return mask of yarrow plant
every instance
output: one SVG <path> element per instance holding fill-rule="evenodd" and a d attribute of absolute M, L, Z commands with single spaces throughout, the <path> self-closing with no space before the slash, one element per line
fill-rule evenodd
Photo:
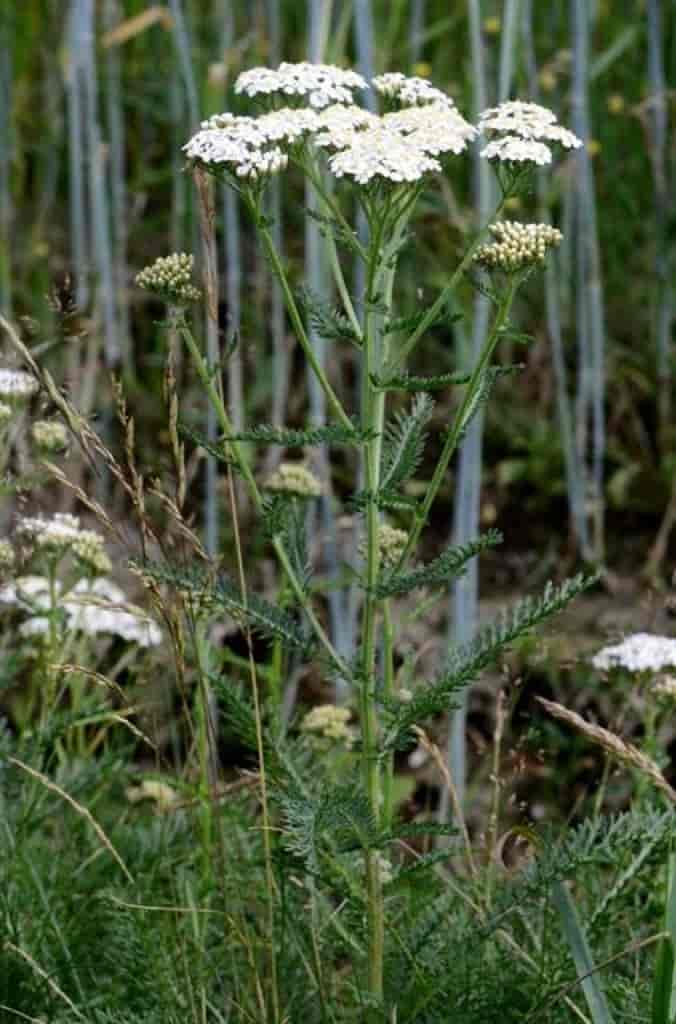
<path fill-rule="evenodd" d="M 451 658 L 434 680 L 410 680 L 400 693 L 394 658 L 395 628 L 390 602 L 423 586 L 442 586 L 464 570 L 469 560 L 500 539 L 494 531 L 462 548 L 448 548 L 426 566 L 416 562 L 419 541 L 458 445 L 499 373 L 491 362 L 500 340 L 509 334 L 512 305 L 518 289 L 562 236 L 548 225 L 520 225 L 500 219 L 505 202 L 527 185 L 532 170 L 551 161 L 554 144 L 571 149 L 581 143 L 544 108 L 514 102 L 485 112 L 476 127 L 465 120 L 452 98 L 425 80 L 391 72 L 368 82 L 351 70 L 305 63 L 245 71 L 235 82 L 235 92 L 255 102 L 259 112 L 242 115 L 227 112 L 206 120 L 183 149 L 200 182 L 207 174 L 237 192 L 254 225 L 285 302 L 294 334 L 326 399 L 331 422 L 294 431 L 261 426 L 238 436 L 213 374 L 181 309 L 174 309 L 174 323 L 195 364 L 222 431 L 221 444 L 207 449 L 241 473 L 278 560 L 283 578 L 284 608 L 276 607 L 243 590 L 238 600 L 229 581 L 216 581 L 211 598 L 251 628 L 268 633 L 278 648 L 293 650 L 295 658 L 314 653 L 322 669 L 356 707 L 356 775 L 336 793 L 326 794 L 315 812 L 299 793 L 299 780 L 274 758 L 276 784 L 280 787 L 282 844 L 305 857 L 313 889 L 321 875 L 319 855 L 308 838 L 324 813 L 337 828 L 333 849 L 361 850 L 364 865 L 369 1007 L 383 1020 L 395 1019 L 400 992 L 386 986 L 386 940 L 384 886 L 396 879 L 389 854 L 400 827 L 393 812 L 394 753 L 417 743 L 416 731 L 431 716 L 448 711 L 454 696 L 510 643 L 566 604 L 590 582 L 582 577 L 545 590 L 540 599 L 524 602 Z M 358 454 L 352 505 L 363 517 L 352 550 L 362 556 L 351 566 L 362 592 L 359 643 L 349 658 L 337 649 L 325 628 L 302 534 L 303 518 L 287 512 L 297 498 L 318 497 L 322 487 L 302 464 L 285 463 L 261 486 L 248 447 L 255 442 L 297 447 L 339 444 Z M 499 165 L 500 202 L 489 224 L 494 241 L 486 243 L 487 224 L 471 240 L 444 288 L 429 306 L 414 313 L 396 308 L 396 277 L 419 196 L 476 144 L 480 134 L 490 137 L 481 156 Z M 309 294 L 300 300 L 270 231 L 266 191 L 272 179 L 294 166 L 314 188 L 339 306 L 337 311 Z M 481 286 L 494 305 L 494 318 L 475 365 L 465 374 L 420 377 L 409 373 L 409 360 L 432 326 L 438 323 L 464 274 L 473 265 L 484 273 Z M 358 414 L 347 408 L 311 344 L 308 322 L 327 337 L 343 339 L 358 351 L 361 401 Z M 436 466 L 419 500 L 411 496 L 406 485 L 421 465 L 434 407 L 430 394 L 455 385 L 463 388 L 440 442 Z M 273 980 L 275 975 L 273 843 L 267 798 L 265 752 L 276 747 L 264 737 L 257 678 L 253 677 L 253 715 L 263 791 L 263 837 L 268 876 L 268 942 Z M 147 562 L 141 570 L 155 585 L 169 583 L 203 603 L 206 579 Z M 301 731 L 344 735 L 351 711 L 333 707 L 310 713 Z M 343 265 L 345 257 L 359 259 L 364 269 L 365 293 L 351 297 Z M 361 239 L 351 226 L 354 204 L 362 210 L 369 232 Z M 163 277 L 149 270 L 138 277 L 143 286 L 166 291 Z M 383 106 L 379 114 L 357 102 L 369 87 Z M 246 716 L 238 702 L 235 718 L 241 724 Z M 399 412 L 391 413 L 392 400 L 399 396 Z"/>

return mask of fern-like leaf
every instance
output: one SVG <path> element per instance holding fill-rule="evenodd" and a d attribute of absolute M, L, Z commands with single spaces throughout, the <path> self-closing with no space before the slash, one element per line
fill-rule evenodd
<path fill-rule="evenodd" d="M 430 392 L 439 391 L 451 386 L 463 385 L 469 381 L 471 375 L 464 373 L 451 372 L 432 376 L 416 376 L 406 373 L 389 377 L 382 377 L 373 373 L 370 378 L 374 389 L 378 391 L 400 391 L 412 393 L 419 392 Z"/>
<path fill-rule="evenodd" d="M 403 333 L 410 334 L 416 331 L 428 314 L 427 308 L 422 310 L 411 315 L 393 318 L 386 323 L 385 328 L 386 333 Z M 463 319 L 463 315 L 459 313 L 454 314 L 450 314 L 446 309 L 442 309 L 434 319 L 427 325 L 427 329 L 431 329 L 439 324 L 444 323 L 451 326 Z"/>
<path fill-rule="evenodd" d="M 197 603 L 223 609 L 236 621 L 247 624 L 252 630 L 272 639 L 277 639 L 285 644 L 303 650 L 308 648 L 309 638 L 302 632 L 294 618 L 257 595 L 250 592 L 244 599 L 239 589 L 227 575 L 222 573 L 216 575 L 200 568 L 180 569 L 164 563 L 146 562 L 136 567 L 142 577 L 148 577 L 158 583 L 168 585 L 182 593 L 187 594 Z"/>
<path fill-rule="evenodd" d="M 470 560 L 486 549 L 500 544 L 504 538 L 498 530 L 491 530 L 478 538 L 462 546 L 451 546 L 435 559 L 408 572 L 403 572 L 386 575 L 375 586 L 375 594 L 380 599 L 408 593 L 420 587 L 445 584 L 449 578 L 456 578 L 463 573 Z"/>
<path fill-rule="evenodd" d="M 394 490 L 413 475 L 419 466 L 424 448 L 427 427 L 435 405 L 427 394 L 423 393 L 416 396 L 409 412 L 398 412 L 385 429 L 381 471 L 381 490 L 385 492 Z"/>
<path fill-rule="evenodd" d="M 507 646 L 528 633 L 536 626 L 567 606 L 573 599 L 597 581 L 598 577 L 580 574 L 558 586 L 549 583 L 539 599 L 527 598 L 503 613 L 497 621 L 482 631 L 473 643 L 456 651 L 443 671 L 435 681 L 418 689 L 408 704 L 389 705 L 393 713 L 385 740 L 385 748 L 392 749 L 408 742 L 412 726 L 420 723 L 432 715 L 447 711 L 455 695 L 467 687 L 481 671 L 494 661 Z"/>
<path fill-rule="evenodd" d="M 301 291 L 301 300 L 306 312 L 310 324 L 321 337 L 333 341 L 347 341 L 360 349 L 361 342 L 350 321 L 340 310 L 332 306 L 306 288 Z"/>
<path fill-rule="evenodd" d="M 459 430 L 459 435 L 462 439 L 475 415 L 484 407 L 488 400 L 496 383 L 500 378 L 513 375 L 523 370 L 525 364 L 512 364 L 514 365 L 489 367 L 482 376 L 478 387 L 465 411 Z"/>

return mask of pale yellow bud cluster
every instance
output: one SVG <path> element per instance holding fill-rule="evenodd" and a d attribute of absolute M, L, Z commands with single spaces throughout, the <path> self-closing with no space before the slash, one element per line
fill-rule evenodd
<path fill-rule="evenodd" d="M 286 493 L 298 497 L 307 499 L 320 497 L 322 493 L 321 483 L 313 473 L 300 463 L 285 462 L 280 464 L 278 468 L 267 480 L 264 485 L 267 490 Z"/>
<path fill-rule="evenodd" d="M 199 290 L 192 283 L 192 278 L 194 263 L 194 259 L 192 255 L 185 253 L 174 253 L 166 257 L 159 258 L 152 264 L 144 268 L 136 277 L 136 282 L 138 286 L 146 290 L 154 292 L 170 303 L 177 305 L 183 305 L 200 300 L 201 294 Z"/>
<path fill-rule="evenodd" d="M 547 224 L 526 224 L 515 221 L 500 221 L 490 226 L 490 230 L 496 241 L 479 247 L 473 257 L 475 262 L 491 268 L 498 268 L 507 272 L 512 272 L 526 267 L 544 263 L 549 248 L 559 245 L 563 237 L 559 230 Z"/>
<path fill-rule="evenodd" d="M 31 427 L 31 437 L 37 449 L 44 454 L 56 454 L 64 452 L 67 448 L 69 439 L 67 429 L 62 423 L 54 421 L 36 421 Z"/>
<path fill-rule="evenodd" d="M 399 561 L 405 549 L 408 539 L 408 534 L 402 530 L 383 523 L 379 527 L 378 539 L 381 565 L 385 568 L 390 568 L 396 565 Z"/>
<path fill-rule="evenodd" d="M 0 401 L 0 428 L 6 425 L 11 419 L 13 414 L 12 409 L 9 405 L 5 403 Z"/>
<path fill-rule="evenodd" d="M 81 530 L 79 535 L 71 545 L 71 550 L 75 558 L 86 568 L 96 575 L 104 575 L 112 571 L 112 563 L 105 550 L 103 537 L 95 532 L 88 530 Z"/>
<path fill-rule="evenodd" d="M 15 552 L 10 542 L 5 540 L 0 540 L 0 573 L 6 572 L 12 569 L 15 563 Z"/>
<path fill-rule="evenodd" d="M 343 743 L 350 747 L 353 739 L 353 734 L 349 725 L 350 713 L 349 709 L 331 704 L 315 706 L 303 719 L 300 727 L 303 732 L 310 733 L 332 742 Z"/>

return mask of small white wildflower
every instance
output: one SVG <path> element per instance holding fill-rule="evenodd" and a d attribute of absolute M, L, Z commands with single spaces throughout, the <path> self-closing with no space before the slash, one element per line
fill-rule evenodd
<path fill-rule="evenodd" d="M 19 537 L 37 550 L 58 551 L 67 550 L 78 537 L 80 533 L 80 523 L 77 517 L 67 514 L 56 513 L 50 521 L 39 517 L 22 517 L 17 524 L 16 531 Z"/>
<path fill-rule="evenodd" d="M 38 381 L 31 375 L 22 371 L 5 368 L 0 368 L 0 398 L 10 402 L 15 401 L 25 400 L 33 396 L 39 389 Z"/>
<path fill-rule="evenodd" d="M 664 636 L 646 633 L 636 633 L 625 638 L 621 643 L 602 648 L 592 659 L 593 668 L 605 671 L 615 668 L 623 668 L 630 672 L 657 672 L 670 667 L 676 667 L 676 639 Z"/>
<path fill-rule="evenodd" d="M 152 264 L 145 267 L 136 277 L 136 282 L 139 287 L 156 293 L 169 302 L 176 305 L 182 305 L 199 300 L 201 292 L 191 283 L 194 263 L 194 259 L 192 255 L 185 253 L 173 253 L 166 257 L 159 258 Z"/>
<path fill-rule="evenodd" d="M 654 684 L 652 688 L 656 696 L 665 700 L 676 703 L 676 676 L 666 674 L 659 677 Z"/>
<path fill-rule="evenodd" d="M 408 77 L 399 72 L 391 72 L 372 78 L 372 84 L 376 91 L 386 98 L 396 100 L 403 106 L 415 106 L 429 104 L 435 104 L 450 107 L 454 105 L 453 100 L 449 96 L 430 84 L 426 79 L 418 77 Z"/>
<path fill-rule="evenodd" d="M 518 136 L 506 136 L 489 142 L 480 152 L 480 156 L 486 159 L 512 163 L 532 163 L 544 167 L 552 162 L 552 153 L 549 147 L 541 142 L 530 139 L 525 139 Z"/>
<path fill-rule="evenodd" d="M 294 63 L 282 62 L 277 69 L 262 67 L 250 69 L 240 74 L 235 83 L 235 92 L 252 97 L 280 94 L 286 97 L 298 97 L 307 100 L 312 108 L 321 109 L 335 103 L 352 104 L 354 91 L 366 89 L 367 83 L 362 76 L 351 70 L 345 70 L 334 65 L 316 64 L 306 62 Z"/>
<path fill-rule="evenodd" d="M 350 106 L 339 104 L 334 104 L 317 113 L 315 117 L 315 127 L 314 142 L 318 147 L 330 149 L 343 149 L 350 145 L 355 135 L 366 128 L 372 127 L 380 123 L 380 119 L 370 111 L 354 105 Z"/>
<path fill-rule="evenodd" d="M 476 128 L 467 122 L 454 107 L 437 103 L 431 103 L 424 106 L 409 108 L 385 114 L 383 118 L 384 127 L 401 133 L 424 152 L 433 156 L 451 152 L 457 155 L 463 152 L 478 133 Z"/>
<path fill-rule="evenodd" d="M 4 402 L 0 401 L 0 429 L 4 426 L 12 419 L 13 413 L 12 407 Z"/>
<path fill-rule="evenodd" d="M 0 540 L 0 573 L 5 573 L 13 568 L 16 558 L 14 550 L 10 542 L 5 540 Z"/>
<path fill-rule="evenodd" d="M 42 610 L 48 610 L 50 606 L 50 582 L 45 576 L 29 575 L 20 577 L 0 588 L 0 604 L 19 608 L 24 611 L 31 612 L 36 608 Z M 55 595 L 59 595 L 61 591 L 61 584 L 56 580 L 55 585 Z"/>
<path fill-rule="evenodd" d="M 483 112 L 480 116 L 479 127 L 482 132 L 495 133 L 503 133 L 509 136 L 517 136 L 527 140 L 556 142 L 569 149 L 582 146 L 581 140 L 570 131 L 559 125 L 555 114 L 550 110 L 537 104 L 515 100 L 506 102 Z"/>
<path fill-rule="evenodd" d="M 265 482 L 264 486 L 268 490 L 287 493 L 302 498 L 316 498 L 322 495 L 322 484 L 313 473 L 300 463 L 286 462 L 280 464 L 278 468 Z"/>
<path fill-rule="evenodd" d="M 562 233 L 548 224 L 528 224 L 512 221 L 500 221 L 490 226 L 490 230 L 497 241 L 479 247 L 473 257 L 474 261 L 487 267 L 498 268 L 508 272 L 514 271 L 527 266 L 543 263 L 550 248 L 559 245 L 562 239 Z"/>
<path fill-rule="evenodd" d="M 103 537 L 94 531 L 88 530 L 81 530 L 78 537 L 74 539 L 70 549 L 73 555 L 83 567 L 95 575 L 104 575 L 112 571 L 112 563 L 105 550 Z"/>
<path fill-rule="evenodd" d="M 156 622 L 140 609 L 128 603 L 124 592 L 109 580 L 101 578 L 94 580 L 80 580 L 67 597 L 65 604 L 70 628 L 78 630 L 92 636 L 104 634 L 118 635 L 129 642 L 135 643 L 142 647 L 157 647 L 162 641 L 162 633 Z"/>
<path fill-rule="evenodd" d="M 65 426 L 57 421 L 37 421 L 32 424 L 31 433 L 32 439 L 37 448 L 44 454 L 56 454 L 64 452 L 68 446 L 69 436 Z"/>
<path fill-rule="evenodd" d="M 351 716 L 349 709 L 330 704 L 317 706 L 305 715 L 301 723 L 301 731 L 311 733 L 334 742 L 343 742 L 350 746 L 353 739 L 353 733 L 348 724 Z"/>
<path fill-rule="evenodd" d="M 397 565 L 406 547 L 408 536 L 406 531 L 393 527 L 386 523 L 380 523 L 378 533 L 378 541 L 380 564 L 385 569 L 392 568 Z M 365 559 L 367 552 L 365 539 L 359 546 L 359 552 Z"/>
<path fill-rule="evenodd" d="M 329 169 L 338 178 L 347 177 L 362 185 L 366 185 L 376 180 L 382 183 L 416 183 L 428 173 L 442 171 L 440 162 L 426 153 L 422 148 L 393 130 L 378 125 L 355 134 L 348 147 L 329 158 Z"/>

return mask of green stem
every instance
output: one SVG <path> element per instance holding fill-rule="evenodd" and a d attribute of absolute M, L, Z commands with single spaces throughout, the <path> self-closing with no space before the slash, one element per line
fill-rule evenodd
<path fill-rule="evenodd" d="M 386 700 L 391 700 L 394 696 L 395 684 L 394 661 L 394 632 L 389 598 L 383 601 L 383 657 L 384 677 L 383 694 Z M 383 788 L 383 826 L 386 830 L 391 828 L 393 816 L 394 753 L 389 751 L 385 765 Z"/>
<path fill-rule="evenodd" d="M 507 189 L 489 220 L 483 225 L 475 237 L 446 285 L 419 324 L 386 367 L 385 372 L 388 376 L 393 375 L 406 361 L 422 336 L 436 319 L 446 303 L 455 290 L 459 281 L 469 265 L 477 249 L 482 242 L 490 225 L 501 213 L 512 190 Z"/>
<path fill-rule="evenodd" d="M 334 391 L 319 361 L 308 336 L 299 310 L 290 287 L 289 282 L 269 231 L 251 201 L 249 204 L 260 234 L 272 270 L 280 285 L 291 321 L 298 340 L 330 407 L 342 425 L 352 431 L 353 425 L 337 395 Z"/>
<path fill-rule="evenodd" d="M 200 818 L 202 843 L 203 877 L 206 892 L 211 878 L 212 820 L 212 811 L 210 795 L 210 750 L 208 693 L 206 684 L 207 672 L 205 660 L 208 656 L 208 650 L 204 624 L 197 622 L 195 639 L 198 673 L 198 684 L 195 697 L 195 709 L 197 724 L 197 737 L 200 779 L 199 780 Z"/>
<path fill-rule="evenodd" d="M 350 673 L 347 665 L 338 654 L 316 616 L 293 568 L 280 536 L 274 536 L 272 544 L 292 590 L 308 619 L 317 638 L 326 651 L 333 665 L 345 678 L 349 678 Z M 221 428 L 226 437 L 232 437 L 233 428 L 222 398 L 214 382 L 214 378 L 188 326 L 184 323 L 178 323 L 178 330 L 190 353 L 208 397 L 214 408 Z M 251 496 L 257 511 L 261 511 L 263 503 L 262 497 L 241 444 L 235 441 L 228 442 L 239 469 L 247 483 Z M 349 429 L 353 429 L 352 422 Z"/>
<path fill-rule="evenodd" d="M 513 299 L 518 285 L 516 280 L 512 279 L 502 299 L 491 331 L 487 338 L 465 390 L 463 398 L 445 442 L 431 481 L 427 489 L 423 503 L 415 518 L 406 546 L 398 564 L 401 567 L 415 547 L 428 518 L 431 507 L 436 497 L 466 425 L 466 416 L 481 386 L 484 373 L 488 366 L 500 338 L 501 331 L 508 319 Z"/>

